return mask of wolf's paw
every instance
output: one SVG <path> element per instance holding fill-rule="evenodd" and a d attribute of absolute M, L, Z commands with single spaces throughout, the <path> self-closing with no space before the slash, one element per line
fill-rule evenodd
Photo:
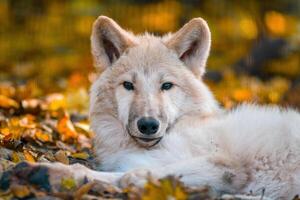
<path fill-rule="evenodd" d="M 57 190 L 61 186 L 61 182 L 63 178 L 73 177 L 72 171 L 68 170 L 68 166 L 58 163 L 35 163 L 21 162 L 14 167 L 10 170 L 4 172 L 1 177 L 0 182 L 0 188 L 5 190 L 8 189 L 13 182 L 16 182 L 20 184 L 27 184 L 34 185 L 38 187 L 47 191 Z"/>
<path fill-rule="evenodd" d="M 137 186 L 139 187 L 143 187 L 148 180 L 153 177 L 150 171 L 148 170 L 142 169 L 138 169 L 140 170 L 135 170 L 127 173 L 122 177 L 121 178 L 119 182 L 120 187 L 125 188 L 131 185 Z"/>

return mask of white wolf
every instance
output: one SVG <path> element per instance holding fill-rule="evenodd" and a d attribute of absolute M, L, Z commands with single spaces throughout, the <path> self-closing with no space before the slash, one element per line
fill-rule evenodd
<path fill-rule="evenodd" d="M 57 168 L 69 170 L 80 180 L 85 176 L 91 179 L 98 179 L 117 184 L 125 185 L 130 183 L 143 184 L 149 172 L 155 177 L 163 177 L 170 174 L 179 175 L 184 183 L 191 186 L 210 185 L 216 192 L 237 193 L 251 193 L 259 196 L 264 188 L 267 197 L 278 199 L 291 199 L 300 192 L 300 114 L 293 110 L 274 107 L 264 107 L 252 105 L 242 105 L 231 111 L 225 111 L 219 108 L 211 92 L 202 81 L 211 41 L 209 28 L 204 20 L 200 18 L 193 19 L 175 33 L 161 37 L 157 37 L 150 34 L 134 35 L 124 30 L 111 19 L 101 15 L 94 23 L 91 37 L 92 53 L 94 57 L 96 68 L 103 71 L 91 87 L 91 96 L 90 117 L 92 130 L 96 133 L 95 144 L 95 151 L 99 165 L 99 170 L 108 172 L 101 172 L 93 171 L 78 165 L 70 166 L 56 165 Z"/>

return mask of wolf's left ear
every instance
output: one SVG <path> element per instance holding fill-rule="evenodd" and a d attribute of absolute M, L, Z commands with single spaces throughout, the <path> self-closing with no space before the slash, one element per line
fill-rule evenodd
<path fill-rule="evenodd" d="M 91 38 L 91 47 L 94 60 L 96 68 L 104 69 L 111 66 L 124 52 L 128 48 L 134 45 L 134 37 L 126 31 L 120 27 L 117 23 L 110 18 L 105 16 L 99 16 L 94 23 L 93 26 Z"/>
<path fill-rule="evenodd" d="M 171 38 L 166 41 L 166 44 L 169 48 L 174 50 L 182 61 L 184 62 L 186 66 L 190 68 L 194 74 L 202 76 L 205 71 L 206 62 L 209 54 L 211 42 L 211 36 L 209 28 L 205 20 L 201 18 L 194 18 L 186 24 L 178 31 L 171 36 Z"/>

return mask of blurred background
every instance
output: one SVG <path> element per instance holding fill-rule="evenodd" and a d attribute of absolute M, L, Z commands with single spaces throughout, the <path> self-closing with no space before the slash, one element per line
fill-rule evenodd
<path fill-rule="evenodd" d="M 88 87 L 95 78 L 90 49 L 90 36 L 92 22 L 100 15 L 106 15 L 114 19 L 122 26 L 136 33 L 147 31 L 160 35 L 170 31 L 175 31 L 191 18 L 196 17 L 201 17 L 207 20 L 212 32 L 212 50 L 205 79 L 223 106 L 229 108 L 238 103 L 245 101 L 286 105 L 290 105 L 300 108 L 300 0 L 277 0 L 269 1 L 251 0 L 247 1 L 227 0 L 180 0 L 174 1 L 166 0 L 162 1 L 158 0 L 75 0 L 71 1 L 65 0 L 0 0 L 0 95 L 2 95 L 2 106 L 10 99 L 17 101 L 23 99 L 43 97 L 53 93 L 60 94 L 54 98 L 61 98 L 66 107 L 80 112 L 86 111 L 88 104 Z"/>

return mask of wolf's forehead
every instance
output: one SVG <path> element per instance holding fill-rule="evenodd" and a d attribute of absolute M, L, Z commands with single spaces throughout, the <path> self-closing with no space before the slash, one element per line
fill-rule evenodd
<path fill-rule="evenodd" d="M 141 36 L 135 46 L 130 48 L 126 51 L 125 55 L 120 58 L 118 64 L 116 64 L 120 66 L 115 66 L 114 70 L 118 71 L 118 74 L 123 77 L 134 80 L 144 80 L 144 82 L 154 81 L 155 82 L 162 80 L 168 76 L 172 76 L 179 73 L 178 71 L 182 72 L 186 68 L 184 68 L 182 63 L 174 51 L 168 48 L 165 44 L 163 38 L 152 36 L 146 35 L 148 36 Z"/>
<path fill-rule="evenodd" d="M 135 67 L 152 68 L 157 66 L 161 66 L 165 64 L 170 64 L 176 62 L 177 60 L 174 52 L 168 48 L 167 48 L 162 39 L 153 36 L 153 37 L 148 38 L 150 37 L 141 38 L 136 46 L 132 47 L 133 48 L 128 49 L 127 55 L 127 59 L 130 64 L 131 65 Z"/>

